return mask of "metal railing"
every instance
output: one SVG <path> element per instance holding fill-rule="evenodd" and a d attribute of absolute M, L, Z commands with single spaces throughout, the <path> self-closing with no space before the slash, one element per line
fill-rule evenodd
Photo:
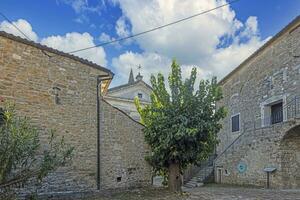
<path fill-rule="evenodd" d="M 298 96 L 295 97 L 289 102 L 284 106 L 284 109 L 286 109 L 287 117 L 287 119 L 295 118 L 300 117 L 300 97 Z"/>
<path fill-rule="evenodd" d="M 242 126 L 242 133 L 234 140 L 220 153 L 216 156 L 216 160 L 217 159 L 222 155 L 242 137 L 248 132 L 252 130 L 254 130 L 265 127 L 268 127 L 274 124 L 278 124 L 284 121 L 285 121 L 296 118 L 300 118 L 300 96 L 296 96 L 293 98 L 287 103 L 282 107 L 282 111 L 275 115 L 262 118 L 258 118 L 251 120 L 253 121 L 244 122 Z"/>
<path fill-rule="evenodd" d="M 188 182 L 190 180 L 202 170 L 208 167 L 213 166 L 213 162 L 216 157 L 216 156 L 215 152 L 208 157 L 208 158 L 197 165 L 194 165 L 189 168 L 184 174 L 184 183 Z M 208 174 L 207 170 L 204 171 L 205 175 L 204 176 L 206 177 L 211 174 Z"/>
<path fill-rule="evenodd" d="M 242 126 L 243 127 L 242 131 L 245 132 L 254 129 L 254 130 L 259 128 L 271 126 L 271 125 L 276 124 L 292 119 L 300 117 L 300 97 L 296 96 L 285 105 L 282 108 L 282 112 L 273 113 L 268 116 L 264 116 L 264 118 L 257 118 L 247 122 L 244 122 Z"/>

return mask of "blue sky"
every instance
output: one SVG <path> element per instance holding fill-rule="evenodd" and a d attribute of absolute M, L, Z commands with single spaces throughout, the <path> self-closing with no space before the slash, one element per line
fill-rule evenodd
<path fill-rule="evenodd" d="M 80 53 L 77 55 L 89 59 L 110 69 L 116 74 L 113 86 L 126 81 L 130 68 L 137 72 L 136 66 L 140 64 L 144 67 L 141 70 L 147 82 L 151 73 L 161 72 L 167 75 L 171 58 L 177 58 L 183 68 L 183 73 L 187 75 L 192 66 L 197 66 L 203 79 L 214 74 L 221 78 L 230 71 L 266 41 L 279 31 L 300 13 L 300 0 L 241 0 L 228 8 L 217 11 L 211 14 L 201 16 L 166 29 L 145 35 L 133 40 Z M 168 1 L 156 0 L 45 0 L 28 0 L 24 1 L 16 0 L 0 0 L 0 10 L 36 41 L 67 52 L 131 34 L 161 25 L 225 3 L 225 0 L 205 0 L 191 1 L 173 0 Z M 15 34 L 19 34 L 0 17 L 0 29 Z"/>

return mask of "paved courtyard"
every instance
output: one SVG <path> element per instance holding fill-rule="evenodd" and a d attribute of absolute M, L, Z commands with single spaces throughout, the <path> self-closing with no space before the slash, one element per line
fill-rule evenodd
<path fill-rule="evenodd" d="M 227 186 L 210 185 L 203 187 L 191 189 L 186 193 L 182 194 L 177 194 L 171 193 L 164 189 L 136 189 L 131 191 L 123 192 L 118 193 L 95 198 L 91 198 L 88 200 L 300 200 L 300 190 L 270 190 L 254 188 L 237 187 Z"/>
<path fill-rule="evenodd" d="M 300 200 L 300 190 L 275 190 L 257 189 L 253 188 L 235 187 L 213 186 L 207 186 L 209 187 L 196 188 L 189 191 L 190 195 L 187 199 L 190 200 L 196 200 L 200 199 L 207 200 L 267 200 L 265 199 L 272 200 Z"/>

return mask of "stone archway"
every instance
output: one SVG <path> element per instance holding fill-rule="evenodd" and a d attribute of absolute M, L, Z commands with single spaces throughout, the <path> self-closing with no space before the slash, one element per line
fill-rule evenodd
<path fill-rule="evenodd" d="M 286 133 L 282 140 L 280 145 L 281 147 L 281 172 L 282 184 L 284 188 L 300 188 L 300 125 L 299 125 L 295 127 L 286 132 Z"/>

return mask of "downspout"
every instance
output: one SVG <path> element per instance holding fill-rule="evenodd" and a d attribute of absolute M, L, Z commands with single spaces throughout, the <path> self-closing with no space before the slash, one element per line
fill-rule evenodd
<path fill-rule="evenodd" d="M 106 80 L 110 80 L 112 78 L 106 75 L 100 75 L 98 76 L 97 77 L 97 97 L 97 190 L 100 190 L 100 180 L 101 182 L 100 175 L 100 140 L 101 131 L 100 126 L 100 105 L 101 89 L 101 85 L 102 81 Z"/>

